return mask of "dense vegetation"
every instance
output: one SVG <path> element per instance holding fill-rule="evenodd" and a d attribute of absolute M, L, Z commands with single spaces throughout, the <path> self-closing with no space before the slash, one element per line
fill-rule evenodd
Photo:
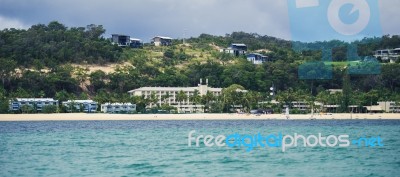
<path fill-rule="evenodd" d="M 72 28 L 68 28 L 55 21 L 50 23 L 47 25 L 39 24 L 33 26 L 27 30 L 7 29 L 0 31 L 0 57 L 17 62 L 18 66 L 31 67 L 31 66 L 40 67 L 48 67 L 53 68 L 60 64 L 68 62 L 81 63 L 85 62 L 90 63 L 96 63 L 115 62 L 119 60 L 122 50 L 119 48 L 109 44 L 111 42 L 101 37 L 105 31 L 101 25 L 88 25 L 85 29 L 84 27 Z"/>
<path fill-rule="evenodd" d="M 68 28 L 57 22 L 52 22 L 47 25 L 35 25 L 27 30 L 7 29 L 0 31 L 0 76 L 2 80 L 0 90 L 0 112 L 7 112 L 9 99 L 20 97 L 51 97 L 62 101 L 79 98 L 83 99 L 90 98 L 102 103 L 107 102 L 133 102 L 138 104 L 139 111 L 144 111 L 145 105 L 156 101 L 150 98 L 129 98 L 126 91 L 145 86 L 196 86 L 201 78 L 208 78 L 210 86 L 215 87 L 232 88 L 225 89 L 223 97 L 216 98 L 209 95 L 190 98 L 211 108 L 210 112 L 228 112 L 233 105 L 242 104 L 248 110 L 260 107 L 271 107 L 272 105 L 258 105 L 259 101 L 271 100 L 269 87 L 274 86 L 277 94 L 274 98 L 285 104 L 295 100 L 311 102 L 315 100 L 328 104 L 341 104 L 340 112 L 348 112 L 347 105 L 367 105 L 374 104 L 380 100 L 400 101 L 400 64 L 379 64 L 380 74 L 367 74 L 349 75 L 348 71 L 355 68 L 371 71 L 368 61 L 350 64 L 346 62 L 346 52 L 350 44 L 340 41 L 315 42 L 307 44 L 283 40 L 268 36 L 263 36 L 241 32 L 236 32 L 222 36 L 203 34 L 196 38 L 189 38 L 186 45 L 176 39 L 173 45 L 168 47 L 157 47 L 145 45 L 143 49 L 120 48 L 113 45 L 102 36 L 105 31 L 101 25 L 90 25 L 86 27 Z M 254 65 L 242 57 L 236 57 L 218 52 L 218 47 L 226 47 L 231 43 L 235 42 L 248 44 L 249 50 L 265 54 L 273 61 L 259 65 Z M 379 49 L 400 47 L 400 36 L 384 36 L 380 38 L 365 39 L 351 44 L 357 46 L 359 56 L 371 55 L 373 51 Z M 332 70 L 332 79 L 302 79 L 299 75 L 299 66 L 308 66 L 303 64 L 314 60 L 313 70 L 310 74 L 323 73 Z M 321 62 L 322 53 L 318 50 L 313 50 L 326 46 L 333 48 L 332 62 Z M 90 70 L 91 64 L 105 65 L 118 63 L 118 65 L 111 73 L 100 70 Z M 228 91 L 238 87 L 242 87 L 250 91 L 246 93 L 239 93 Z M 343 89 L 343 93 L 329 94 L 326 89 Z M 301 53 L 292 49 L 293 45 L 302 47 Z M 277 112 L 282 105 L 276 107 Z"/>

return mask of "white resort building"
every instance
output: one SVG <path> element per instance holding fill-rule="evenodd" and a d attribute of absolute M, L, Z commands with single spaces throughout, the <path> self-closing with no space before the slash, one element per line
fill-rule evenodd
<path fill-rule="evenodd" d="M 67 101 L 62 102 L 63 106 L 65 106 L 66 107 L 68 112 L 86 112 L 88 113 L 95 112 L 97 111 L 98 103 L 92 100 L 69 100 Z"/>
<path fill-rule="evenodd" d="M 126 103 L 106 103 L 101 105 L 101 112 L 106 113 L 134 113 L 136 110 L 136 104 Z"/>
<path fill-rule="evenodd" d="M 400 104 L 396 104 L 396 102 L 392 101 L 387 101 L 385 102 L 378 102 L 378 105 L 381 107 L 382 111 L 389 113 L 400 113 Z"/>
<path fill-rule="evenodd" d="M 54 100 L 53 98 L 17 98 L 13 100 L 10 100 L 9 109 L 11 111 L 20 111 L 23 106 L 26 105 L 32 107 L 33 110 L 38 111 L 40 112 L 44 106 L 53 105 L 58 107 L 58 100 Z"/>
<path fill-rule="evenodd" d="M 204 86 L 200 78 L 200 82 L 197 87 L 143 87 L 129 91 L 130 96 L 143 96 L 148 99 L 154 93 L 157 99 L 157 104 L 161 105 L 162 104 L 167 104 L 175 107 L 179 110 L 177 111 L 183 113 L 203 112 L 204 105 L 198 104 L 194 104 L 191 100 L 190 102 L 190 97 L 195 94 L 195 90 L 197 90 L 200 96 L 206 95 L 208 91 L 215 96 L 219 96 L 222 92 L 222 88 L 212 88 L 208 86 L 208 79 L 206 79 L 206 83 Z M 186 96 L 186 100 L 180 102 L 177 100 L 177 96 L 180 91 L 184 92 Z M 149 107 L 153 107 L 155 105 L 149 105 Z M 168 95 L 170 96 L 167 99 L 166 96 Z"/>

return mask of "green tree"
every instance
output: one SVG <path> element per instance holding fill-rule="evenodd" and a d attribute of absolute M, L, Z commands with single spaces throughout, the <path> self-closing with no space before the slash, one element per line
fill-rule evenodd
<path fill-rule="evenodd" d="M 85 81 L 87 80 L 88 76 L 89 76 L 87 72 L 90 70 L 87 68 L 76 67 L 74 70 L 74 73 L 76 77 L 80 84 L 81 89 L 82 88 L 85 88 Z"/>
<path fill-rule="evenodd" d="M 174 58 L 175 54 L 173 50 L 171 49 L 167 49 L 164 53 L 164 57 L 169 58 Z"/>
<path fill-rule="evenodd" d="M 294 92 L 292 88 L 288 88 L 290 89 L 284 91 L 278 92 L 277 96 L 276 97 L 277 101 L 286 105 L 290 108 L 292 107 L 292 102 L 295 101 L 295 96 Z"/>
<path fill-rule="evenodd" d="M 57 111 L 57 106 L 53 105 L 46 105 L 42 107 L 42 113 L 56 113 Z"/>
<path fill-rule="evenodd" d="M 107 79 L 107 74 L 104 72 L 100 70 L 97 70 L 89 74 L 91 87 L 92 88 L 92 92 L 94 92 L 98 91 L 98 90 L 106 87 L 106 83 L 105 82 Z"/>
<path fill-rule="evenodd" d="M 343 94 L 342 101 L 340 105 L 341 112 L 348 112 L 348 106 L 351 104 L 349 103 L 353 100 L 349 100 L 351 99 L 351 95 L 352 91 L 350 77 L 348 74 L 345 74 L 343 80 L 343 88 L 342 86 Z"/>
<path fill-rule="evenodd" d="M 147 98 L 149 102 L 150 106 L 150 108 L 153 108 L 155 104 L 157 106 L 158 99 L 156 93 L 155 92 L 151 92 L 150 96 Z"/>
<path fill-rule="evenodd" d="M 203 112 L 209 112 L 210 107 L 210 103 L 213 101 L 215 101 L 215 96 L 209 91 L 208 90 L 206 94 L 202 96 L 201 100 L 202 104 L 204 104 L 203 110 L 204 108 Z"/>
<path fill-rule="evenodd" d="M 99 104 L 110 103 L 112 100 L 111 95 L 104 89 L 100 89 L 97 93 L 95 97 L 94 96 L 94 101 L 98 102 Z"/>
<path fill-rule="evenodd" d="M 16 62 L 10 59 L 8 59 L 0 58 L 0 77 L 2 81 L 2 85 L 4 89 L 5 86 L 7 82 L 8 83 L 10 80 L 11 76 L 13 76 L 15 74 Z"/>
<path fill-rule="evenodd" d="M 201 97 L 199 92 L 196 88 L 193 93 L 194 94 L 189 96 L 189 100 L 193 103 L 195 111 L 197 111 L 197 105 L 201 103 Z"/>
<path fill-rule="evenodd" d="M 2 88 L 0 88 L 0 113 L 7 113 L 9 110 L 9 101 L 6 96 L 6 90 Z"/>
<path fill-rule="evenodd" d="M 135 96 L 131 97 L 132 104 L 136 104 L 137 110 L 137 111 L 141 113 L 145 113 L 146 111 L 146 107 L 149 103 L 149 100 L 144 97 L 144 95 L 142 96 Z"/>
<path fill-rule="evenodd" d="M 54 98 L 60 102 L 71 100 L 73 99 L 73 96 L 66 91 L 64 90 L 60 90 L 62 91 L 56 92 L 55 96 L 56 97 Z"/>
<path fill-rule="evenodd" d="M 85 35 L 86 33 L 86 36 L 90 39 L 95 40 L 101 37 L 101 35 L 105 33 L 106 30 L 104 29 L 102 25 L 101 25 L 89 24 L 91 25 L 87 25 Z"/>
<path fill-rule="evenodd" d="M 167 94 L 161 95 L 161 100 L 163 103 L 168 105 L 167 102 L 168 100 L 169 102 L 169 98 L 172 96 L 168 93 L 170 92 L 165 93 Z"/>
<path fill-rule="evenodd" d="M 223 89 L 222 92 L 223 101 L 224 107 L 224 111 L 226 112 L 230 112 L 231 109 L 234 108 L 235 105 L 243 105 L 243 92 L 245 92 L 245 90 L 243 86 L 237 84 L 233 84 L 228 87 Z"/>
<path fill-rule="evenodd" d="M 22 113 L 34 113 L 34 111 L 35 111 L 33 107 L 29 105 L 22 105 L 21 108 L 20 107 Z"/>
<path fill-rule="evenodd" d="M 176 101 L 180 102 L 179 103 L 180 108 L 181 110 L 179 111 L 182 111 L 182 102 L 186 101 L 187 100 L 187 96 L 181 89 L 176 96 Z"/>
<path fill-rule="evenodd" d="M 320 102 L 321 104 L 322 102 L 321 111 L 326 112 L 325 108 L 325 104 L 326 106 L 329 100 L 330 93 L 329 92 L 324 90 L 324 91 L 319 92 L 316 97 L 316 101 Z"/>

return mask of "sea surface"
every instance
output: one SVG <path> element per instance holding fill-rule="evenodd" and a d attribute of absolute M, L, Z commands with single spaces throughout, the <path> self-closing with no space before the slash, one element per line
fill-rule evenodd
<path fill-rule="evenodd" d="M 221 121 L 213 120 L 211 121 L 43 121 L 21 122 L 0 122 L 0 176 L 208 176 L 335 176 L 400 176 L 400 120 L 237 120 Z M 360 137 L 378 137 L 382 139 L 383 146 L 368 147 L 352 145 L 348 147 L 291 147 L 284 152 L 278 147 L 258 147 L 248 152 L 245 147 L 207 147 L 203 144 L 188 146 L 188 135 L 191 130 L 197 130 L 192 136 L 205 135 L 226 135 L 235 133 L 255 135 L 259 133 L 263 135 L 274 134 L 294 135 L 294 133 L 306 135 L 335 135 L 348 134 L 351 140 Z"/>

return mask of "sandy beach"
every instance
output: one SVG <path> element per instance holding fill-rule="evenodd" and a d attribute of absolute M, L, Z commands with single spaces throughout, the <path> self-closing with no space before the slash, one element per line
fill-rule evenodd
<path fill-rule="evenodd" d="M 113 114 L 93 113 L 89 114 L 85 113 L 58 113 L 54 114 L 0 114 L 0 121 L 56 121 L 79 120 L 245 120 L 249 119 L 252 120 L 256 119 L 261 120 L 275 120 L 273 119 L 281 120 L 285 120 L 287 119 L 286 115 L 282 114 L 251 115 L 249 114 L 226 114 L 228 113 L 222 114 Z M 289 115 L 289 119 L 294 120 L 308 120 L 310 119 L 325 120 L 340 119 L 338 120 L 353 119 L 400 119 L 400 114 L 389 113 L 371 114 L 355 114 L 342 113 L 338 114 L 315 114 L 312 117 L 311 114 L 295 114 Z"/>

